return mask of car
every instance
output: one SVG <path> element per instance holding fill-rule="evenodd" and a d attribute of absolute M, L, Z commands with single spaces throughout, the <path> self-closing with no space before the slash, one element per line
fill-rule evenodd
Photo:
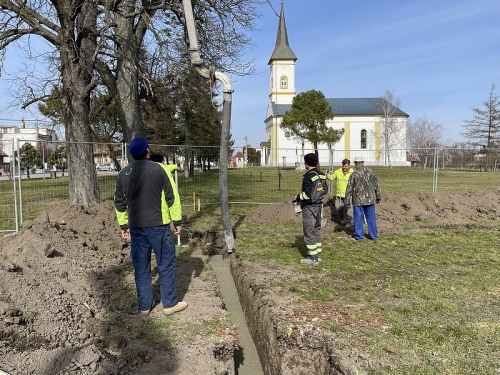
<path fill-rule="evenodd" d="M 101 165 L 97 165 L 96 169 L 98 170 L 96 171 L 115 171 L 117 170 L 115 165 L 113 164 L 99 164 Z"/>

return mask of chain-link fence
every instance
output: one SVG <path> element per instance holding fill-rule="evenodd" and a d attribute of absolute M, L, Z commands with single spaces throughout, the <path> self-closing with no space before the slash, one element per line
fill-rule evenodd
<path fill-rule="evenodd" d="M 498 165 L 500 150 L 482 149 L 478 151 L 462 149 L 443 149 L 395 150 L 389 152 L 358 150 L 319 150 L 320 169 L 326 172 L 340 168 L 342 160 L 361 156 L 366 160 L 365 165 L 374 170 L 378 177 L 383 191 L 398 194 L 427 194 L 437 192 L 447 193 L 484 188 L 497 188 L 500 184 L 500 175 Z M 0 166 L 0 231 L 17 231 L 20 223 L 36 216 L 49 202 L 68 199 L 69 161 L 66 156 L 66 146 L 64 142 L 4 140 L 0 139 L 0 156 L 3 162 Z M 269 157 L 270 149 L 255 149 L 235 148 L 229 161 L 228 182 L 230 204 L 262 204 L 288 201 L 299 192 L 304 171 L 302 154 L 309 151 L 287 150 L 275 150 L 275 154 L 286 155 L 280 163 L 272 163 Z M 165 158 L 163 162 L 179 166 L 175 174 L 184 211 L 197 211 L 205 207 L 219 205 L 219 147 L 180 146 L 170 145 L 150 145 L 151 152 Z M 116 176 L 130 161 L 127 156 L 128 144 L 112 144 L 96 143 L 92 145 L 101 201 L 109 201 L 113 198 Z M 330 193 L 334 194 L 335 186 L 330 182 Z"/>

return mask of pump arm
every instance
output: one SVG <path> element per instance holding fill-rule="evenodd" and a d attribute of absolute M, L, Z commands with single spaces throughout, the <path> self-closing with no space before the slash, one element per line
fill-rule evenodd
<path fill-rule="evenodd" d="M 203 66 L 203 61 L 200 55 L 198 40 L 192 7 L 191 0 L 183 0 L 183 5 L 190 47 L 191 57 L 191 61 L 198 74 L 207 79 L 215 79 L 221 82 L 223 86 L 223 109 L 221 135 L 219 173 L 220 198 L 221 212 L 226 243 L 229 254 L 233 252 L 235 248 L 235 244 L 229 210 L 228 185 L 228 169 L 230 134 L 230 121 L 231 115 L 232 93 L 231 81 L 226 75 L 213 69 L 208 69 Z"/>

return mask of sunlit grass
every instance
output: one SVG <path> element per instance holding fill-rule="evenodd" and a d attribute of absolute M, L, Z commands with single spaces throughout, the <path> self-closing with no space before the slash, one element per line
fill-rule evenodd
<path fill-rule="evenodd" d="M 245 262 L 260 263 L 264 268 L 269 263 L 288 269 L 284 278 L 275 277 L 271 284 L 310 303 L 306 309 L 297 304 L 296 309 L 301 317 L 307 311 L 308 319 L 298 324 L 306 324 L 315 319 L 317 325 L 333 333 L 339 350 L 350 352 L 353 348 L 374 363 L 368 374 L 495 374 L 500 368 L 500 325 L 497 320 L 500 306 L 500 256 L 497 245 L 500 223 L 490 222 L 486 230 L 436 230 L 426 222 L 403 224 L 401 233 L 393 236 L 382 236 L 377 243 L 366 241 L 361 243 L 350 241 L 347 234 L 323 230 L 323 260 L 320 266 L 303 266 L 298 263 L 305 254 L 300 223 L 269 224 L 244 222 L 239 233 L 238 256 Z M 419 224 L 421 228 L 418 235 L 405 233 L 404 227 L 415 229 Z M 335 319 L 322 318 L 324 309 L 331 312 Z"/>

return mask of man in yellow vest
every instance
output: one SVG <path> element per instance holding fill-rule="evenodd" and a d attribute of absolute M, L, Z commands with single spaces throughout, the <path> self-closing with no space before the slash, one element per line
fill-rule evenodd
<path fill-rule="evenodd" d="M 339 215 L 341 220 L 341 224 L 345 224 L 347 227 L 351 227 L 352 218 L 349 214 L 349 210 L 345 207 L 345 193 L 349 178 L 354 171 L 354 169 L 350 167 L 350 160 L 345 158 L 342 162 L 342 167 L 337 169 L 333 174 L 326 174 L 327 179 L 334 181 L 336 181 L 335 202 L 335 207 Z"/>

